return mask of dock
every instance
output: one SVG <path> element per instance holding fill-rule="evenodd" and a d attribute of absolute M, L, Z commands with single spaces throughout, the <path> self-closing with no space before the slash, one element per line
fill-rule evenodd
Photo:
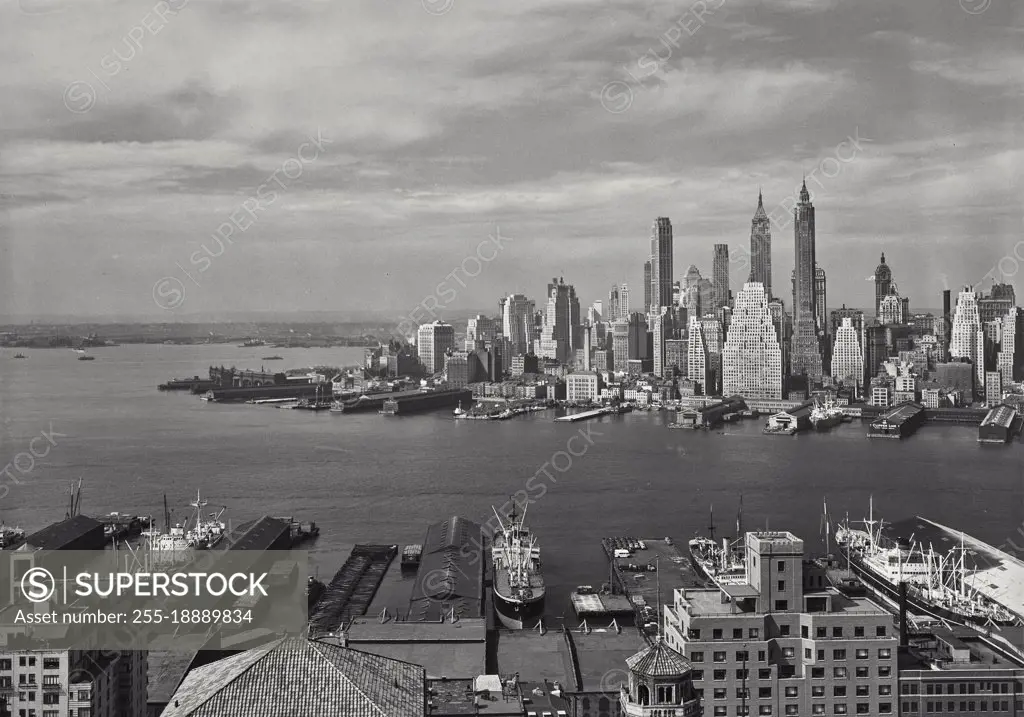
<path fill-rule="evenodd" d="M 583 594 L 575 592 L 570 595 L 573 609 L 578 618 L 582 619 L 591 618 L 612 618 L 635 615 L 635 606 L 626 595 L 602 594 Z"/>
<path fill-rule="evenodd" d="M 555 422 L 575 422 L 590 419 L 609 414 L 614 412 L 614 410 L 606 407 L 607 408 L 599 408 L 560 417 L 554 419 Z"/>
<path fill-rule="evenodd" d="M 655 609 L 658 604 L 671 604 L 674 600 L 674 590 L 684 588 L 688 589 L 705 588 L 710 586 L 695 570 L 689 557 L 685 542 L 680 546 L 670 538 L 658 539 L 640 539 L 647 549 L 632 551 L 629 558 L 615 558 L 615 538 L 605 538 L 600 542 L 611 564 L 613 587 L 626 596 L 635 608 L 638 626 L 645 623 L 645 613 L 651 614 L 645 607 Z M 658 570 L 638 570 L 642 566 L 656 566 Z"/>
<path fill-rule="evenodd" d="M 398 552 L 398 545 L 356 545 L 348 558 L 334 577 L 315 606 L 315 613 L 310 616 L 310 637 L 326 635 L 339 631 L 354 618 L 364 615 L 375 595 L 378 587 Z"/>
<path fill-rule="evenodd" d="M 869 425 L 867 436 L 873 438 L 902 439 L 914 433 L 923 422 L 925 417 L 924 408 L 921 404 L 906 402 L 894 407 L 887 411 Z"/>

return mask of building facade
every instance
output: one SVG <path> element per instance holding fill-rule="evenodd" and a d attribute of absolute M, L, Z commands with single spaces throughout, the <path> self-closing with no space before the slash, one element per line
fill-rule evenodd
<path fill-rule="evenodd" d="M 482 315 L 478 315 L 469 319 L 467 323 L 467 330 L 465 342 L 465 351 L 472 351 L 478 348 L 488 348 L 492 346 L 496 337 L 500 333 L 498 329 L 499 325 L 495 319 Z"/>
<path fill-rule="evenodd" d="M 417 348 L 421 363 L 429 375 L 444 371 L 446 353 L 453 349 L 455 344 L 455 335 L 453 326 L 442 321 L 437 320 L 429 324 L 423 324 L 419 326 L 417 334 Z"/>
<path fill-rule="evenodd" d="M 751 264 L 749 282 L 761 283 L 769 300 L 773 299 L 772 286 L 771 240 L 771 230 L 770 221 L 764 209 L 762 195 L 759 191 L 758 204 L 752 222 L 750 242 L 750 260 Z"/>
<path fill-rule="evenodd" d="M 747 282 L 736 297 L 734 310 L 722 354 L 722 394 L 726 396 L 740 395 L 746 398 L 769 399 L 782 399 L 782 355 L 764 286 L 756 282 Z"/>
<path fill-rule="evenodd" d="M 842 319 L 842 323 L 835 333 L 835 341 L 832 353 L 831 372 L 833 378 L 853 388 L 859 393 L 859 387 L 864 381 L 864 358 L 861 338 L 851 318 L 847 317 Z"/>
<path fill-rule="evenodd" d="M 502 333 L 509 341 L 511 345 L 511 355 L 525 354 L 532 348 L 533 330 L 533 318 L 535 310 L 534 302 L 521 294 L 513 294 L 504 298 L 499 302 L 502 324 Z"/>
<path fill-rule="evenodd" d="M 970 287 L 966 287 L 958 294 L 951 332 L 949 353 L 952 360 L 968 360 L 974 365 L 976 387 L 981 388 L 984 384 L 984 337 L 979 315 L 976 295 Z"/>
<path fill-rule="evenodd" d="M 580 403 L 587 402 L 596 402 L 603 387 L 600 377 L 597 373 L 571 373 L 565 377 L 566 401 Z"/>
<path fill-rule="evenodd" d="M 817 316 L 815 210 L 804 181 L 801 189 L 799 204 L 793 209 L 795 248 L 794 314 L 793 343 L 791 358 L 791 371 L 793 375 L 806 375 L 811 381 L 820 381 L 823 374 L 823 363 Z"/>
<path fill-rule="evenodd" d="M 729 252 L 727 244 L 715 244 L 713 250 L 712 277 L 714 292 L 714 309 L 729 305 L 730 286 L 729 267 Z"/>
<path fill-rule="evenodd" d="M 662 307 L 672 306 L 673 276 L 673 232 L 672 225 L 668 217 L 659 217 L 654 221 L 651 231 L 650 251 L 651 273 L 650 281 L 651 291 L 651 301 L 645 309 L 654 313 Z"/>

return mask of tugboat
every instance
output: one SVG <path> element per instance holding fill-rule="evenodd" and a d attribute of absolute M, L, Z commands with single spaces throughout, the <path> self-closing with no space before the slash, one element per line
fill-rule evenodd
<path fill-rule="evenodd" d="M 18 527 L 10 528 L 3 524 L 0 524 L 0 549 L 12 549 L 17 547 L 25 541 L 26 535 L 26 531 Z"/>
<path fill-rule="evenodd" d="M 522 629 L 529 626 L 531 619 L 539 619 L 543 611 L 545 584 L 541 569 L 540 550 L 536 539 L 525 526 L 526 507 L 520 516 L 513 501 L 512 510 L 505 520 L 494 510 L 500 528 L 494 539 L 492 554 L 494 569 L 493 586 L 496 612 L 502 624 L 509 629 Z"/>
<path fill-rule="evenodd" d="M 462 410 L 461 402 L 460 400 L 457 407 L 453 412 L 453 416 L 456 418 L 461 418 L 466 415 L 466 411 Z"/>
<path fill-rule="evenodd" d="M 823 404 L 815 401 L 815 405 L 810 414 L 810 420 L 816 431 L 826 431 L 838 425 L 842 422 L 843 414 L 841 409 L 832 402 L 831 398 L 827 398 Z"/>

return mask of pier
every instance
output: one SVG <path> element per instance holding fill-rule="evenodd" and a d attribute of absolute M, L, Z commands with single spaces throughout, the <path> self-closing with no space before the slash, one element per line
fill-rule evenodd
<path fill-rule="evenodd" d="M 602 594 L 590 594 L 575 592 L 570 596 L 573 609 L 578 618 L 582 619 L 593 618 L 608 619 L 635 615 L 635 606 L 626 595 Z"/>
<path fill-rule="evenodd" d="M 340 630 L 355 617 L 364 615 L 398 551 L 397 545 L 356 545 L 348 559 L 334 577 L 315 606 L 315 612 L 310 617 L 310 636 L 326 635 Z"/>
<path fill-rule="evenodd" d="M 586 420 L 597 417 L 614 413 L 614 409 L 605 407 L 605 408 L 594 409 L 582 412 L 559 417 L 554 419 L 555 422 L 574 422 Z"/>

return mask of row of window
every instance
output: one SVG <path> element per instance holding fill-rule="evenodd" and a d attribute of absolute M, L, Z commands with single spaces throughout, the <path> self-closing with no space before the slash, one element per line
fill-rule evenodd
<path fill-rule="evenodd" d="M 976 702 L 972 701 L 949 701 L 944 703 L 940 701 L 928 701 L 924 703 L 926 713 L 941 713 L 946 712 L 958 714 L 969 712 L 1010 712 L 1010 701 L 1001 701 L 993 701 L 990 706 L 987 701 Z M 918 713 L 919 701 L 903 701 L 902 706 L 902 713 Z M 1024 709 L 1024 703 L 1016 702 L 1017 711 Z"/>
<path fill-rule="evenodd" d="M 848 668 L 844 666 L 835 666 L 832 671 L 833 677 L 839 679 L 848 678 L 849 674 Z M 855 678 L 867 678 L 871 677 L 870 668 L 866 666 L 855 667 Z M 811 679 L 824 679 L 826 675 L 824 667 L 811 667 Z M 884 665 L 877 668 L 878 677 L 887 678 L 892 675 L 892 666 Z M 723 681 L 727 679 L 728 670 L 718 669 L 712 672 L 713 681 Z M 750 679 L 750 669 L 735 669 L 735 678 L 741 680 Z M 772 677 L 770 668 L 762 668 L 757 671 L 757 679 L 764 680 Z M 698 682 L 704 679 L 704 670 L 693 670 L 693 681 Z"/>
<path fill-rule="evenodd" d="M 815 639 L 829 638 L 828 627 L 818 626 L 815 630 Z M 688 633 L 688 640 L 700 640 L 702 632 L 700 628 L 689 628 Z M 831 638 L 844 638 L 844 628 L 840 626 L 832 626 L 831 631 Z M 853 629 L 853 637 L 858 638 L 866 637 L 866 627 L 856 625 Z M 747 630 L 747 639 L 758 640 L 760 631 L 758 627 L 752 627 Z M 712 640 L 724 640 L 724 629 L 715 627 L 712 631 Z M 887 627 L 882 625 L 875 628 L 875 637 L 883 638 L 887 636 Z M 732 628 L 732 640 L 744 639 L 743 628 Z M 780 635 L 785 636 L 790 635 L 790 625 L 780 625 Z M 801 638 L 810 639 L 809 628 L 805 624 L 801 629 Z"/>
<path fill-rule="evenodd" d="M 694 663 L 703 663 L 705 659 L 705 651 L 691 651 L 689 660 Z M 832 654 L 832 660 L 842 661 L 847 659 L 847 649 L 833 649 Z M 713 651 L 713 662 L 720 663 L 726 662 L 728 658 L 727 651 Z M 877 653 L 878 659 L 883 660 L 891 659 L 891 648 L 878 648 Z M 863 648 L 854 650 L 856 660 L 869 659 L 870 654 L 868 649 Z M 749 660 L 749 651 L 741 650 L 735 653 L 735 662 L 745 662 Z M 826 657 L 825 649 L 818 649 L 817 654 L 817 661 L 824 661 Z M 793 657 L 792 648 L 783 648 L 783 657 Z M 805 648 L 805 659 L 812 659 L 813 654 L 811 648 Z M 765 661 L 765 651 L 758 651 L 758 661 Z"/>
<path fill-rule="evenodd" d="M 1007 683 L 989 682 L 980 682 L 980 687 L 974 683 L 928 683 L 924 684 L 926 695 L 942 695 L 944 690 L 943 684 L 945 684 L 945 694 L 975 694 L 976 689 L 982 692 L 990 692 L 998 694 L 1009 694 L 1011 685 Z M 919 683 L 903 683 L 901 690 L 902 694 L 919 694 L 920 687 Z"/>
<path fill-rule="evenodd" d="M 751 706 L 735 706 L 734 711 L 735 715 L 742 717 L 750 714 L 767 715 L 773 715 L 773 707 L 769 705 L 762 705 L 757 708 L 756 713 L 751 711 Z M 870 703 L 856 703 L 853 714 L 872 714 Z M 811 715 L 826 715 L 826 704 L 813 704 L 811 708 Z M 850 713 L 846 704 L 834 704 L 832 714 L 845 715 Z M 878 714 L 893 714 L 892 703 L 879 703 L 878 708 Z M 782 715 L 800 715 L 798 705 L 785 705 Z M 729 709 L 725 706 L 714 706 L 712 714 L 716 717 L 726 717 Z"/>
<path fill-rule="evenodd" d="M 856 697 L 870 697 L 870 685 L 856 685 L 854 692 Z M 714 700 L 721 700 L 728 699 L 728 688 L 714 688 L 712 694 Z M 737 687 L 734 692 L 737 699 L 751 698 L 751 688 Z M 760 699 L 772 698 L 772 687 L 757 687 L 757 696 Z M 799 697 L 799 686 L 786 686 L 784 693 L 786 698 L 794 698 Z M 825 685 L 813 685 L 811 689 L 811 697 L 825 697 Z M 840 686 L 833 686 L 833 697 L 847 697 L 847 688 L 844 684 Z M 892 694 L 892 685 L 879 685 L 877 691 L 879 696 L 888 696 Z"/>
<path fill-rule="evenodd" d="M 44 657 L 42 663 L 43 669 L 60 669 L 60 658 Z M 35 667 L 38 659 L 34 656 L 19 656 L 19 667 Z M 10 658 L 0 659 L 0 671 L 9 671 L 13 669 L 13 660 Z"/>
<path fill-rule="evenodd" d="M 36 709 L 19 709 L 19 717 L 36 717 Z M 59 710 L 44 710 L 42 713 L 42 717 L 59 717 Z"/>

